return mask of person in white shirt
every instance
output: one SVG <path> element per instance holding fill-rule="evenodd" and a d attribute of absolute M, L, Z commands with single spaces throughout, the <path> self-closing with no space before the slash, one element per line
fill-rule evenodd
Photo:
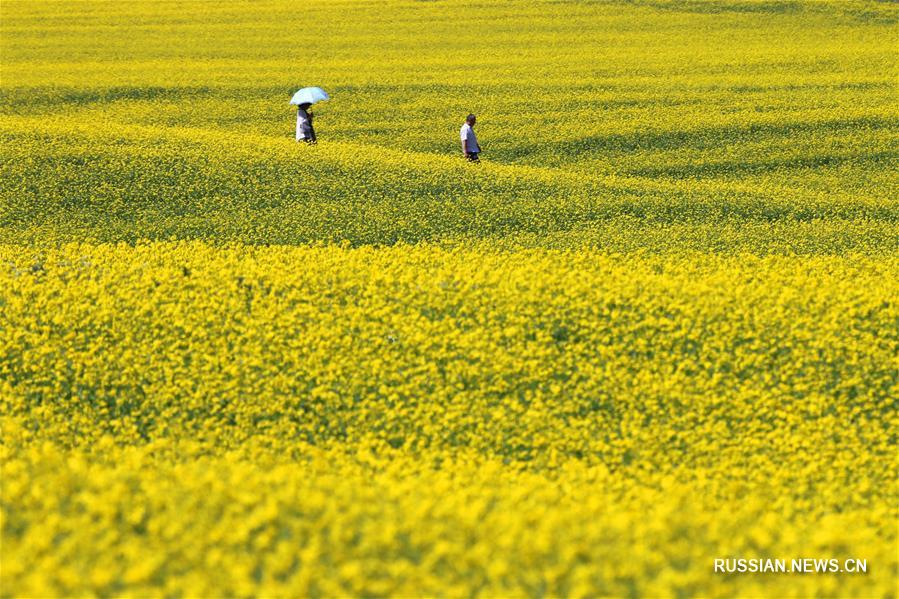
<path fill-rule="evenodd" d="M 462 150 L 465 157 L 472 162 L 479 162 L 478 156 L 481 151 L 477 138 L 473 129 L 476 122 L 476 116 L 473 114 L 468 114 L 465 124 L 461 127 L 460 134 Z"/>
<path fill-rule="evenodd" d="M 308 109 L 312 106 L 308 102 L 298 105 L 297 115 L 296 142 L 303 141 L 307 143 L 316 143 L 316 138 L 314 129 L 312 125 L 313 115 Z"/>

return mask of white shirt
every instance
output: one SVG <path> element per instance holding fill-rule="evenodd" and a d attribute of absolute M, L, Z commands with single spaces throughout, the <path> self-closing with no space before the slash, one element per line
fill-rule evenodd
<path fill-rule="evenodd" d="M 467 122 L 461 127 L 460 136 L 461 141 L 466 141 L 467 143 L 466 147 L 468 152 L 480 152 L 480 147 L 473 129 Z"/>

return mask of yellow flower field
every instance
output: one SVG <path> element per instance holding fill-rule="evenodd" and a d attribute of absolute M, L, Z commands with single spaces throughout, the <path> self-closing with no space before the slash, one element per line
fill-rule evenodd
<path fill-rule="evenodd" d="M 0 141 L 0 597 L 126 596 L 131 597 L 673 597 L 895 597 L 899 566 L 897 427 L 899 419 L 899 205 L 897 201 L 896 4 L 864 0 L 424 1 L 204 2 L 35 2 L 3 1 Z M 718 558 L 865 559 L 867 573 L 719 573 L 713 565 Z M 322 85 L 333 99 L 316 107 L 317 147 L 295 145 L 290 94 L 302 85 Z M 469 166 L 458 155 L 458 127 L 467 112 L 478 113 L 484 163 Z"/>

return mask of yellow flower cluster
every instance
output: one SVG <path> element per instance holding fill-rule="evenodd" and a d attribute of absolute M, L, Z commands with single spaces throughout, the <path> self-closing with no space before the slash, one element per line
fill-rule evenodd
<path fill-rule="evenodd" d="M 4 309 L 0 329 L 4 438 L 4 571 L 16 594 L 89 593 L 271 595 L 521 594 L 554 595 L 857 591 L 887 593 L 895 573 L 895 408 L 899 262 L 896 258 L 609 255 L 593 251 L 492 250 L 489 243 L 454 250 L 425 245 L 383 248 L 211 246 L 197 241 L 136 245 L 72 245 L 22 254 L 20 245 L 0 249 Z M 860 577 L 729 579 L 712 574 L 713 558 L 746 554 L 805 556 L 808 552 L 867 559 L 878 568 Z"/>
<path fill-rule="evenodd" d="M 899 208 L 896 201 L 897 124 L 895 36 L 899 5 L 871 0 L 331 1 L 36 2 L 3 1 L 0 145 L 0 596 L 289 597 L 895 596 L 899 507 L 895 453 L 899 389 Z M 867 560 L 867 574 L 716 574 L 715 558 L 826 558 Z M 295 145 L 290 95 L 305 84 L 325 87 L 333 99 L 315 107 L 318 146 Z M 476 112 L 484 162 L 470 166 L 459 156 L 458 128 L 468 112 Z"/>

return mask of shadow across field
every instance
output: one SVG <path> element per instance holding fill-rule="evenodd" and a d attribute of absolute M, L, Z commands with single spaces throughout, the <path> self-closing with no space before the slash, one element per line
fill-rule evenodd
<path fill-rule="evenodd" d="M 642 177 L 660 177 L 680 179 L 693 179 L 707 177 L 740 177 L 750 175 L 756 175 L 800 169 L 813 169 L 851 164 L 866 164 L 873 168 L 895 168 L 899 153 L 895 151 L 874 152 L 857 152 L 842 154 L 822 154 L 783 159 L 749 161 L 745 160 L 713 161 L 697 164 L 629 169 L 627 173 Z"/>
<path fill-rule="evenodd" d="M 0 102 L 4 106 L 3 111 L 14 114 L 27 114 L 62 105 L 79 108 L 97 104 L 105 104 L 122 101 L 189 101 L 193 99 L 217 96 L 222 92 L 207 86 L 183 87 L 139 86 L 121 86 L 117 87 L 84 90 L 70 87 L 13 88 L 0 90 Z"/>
<path fill-rule="evenodd" d="M 848 134 L 860 131 L 889 133 L 899 127 L 899 119 L 889 118 L 866 117 L 827 120 L 823 121 L 797 121 L 777 124 L 753 123 L 746 125 L 732 125 L 694 129 L 651 131 L 636 131 L 631 133 L 587 136 L 569 140 L 553 141 L 553 153 L 570 159 L 581 158 L 586 154 L 608 154 L 687 149 L 700 151 L 718 149 L 734 144 L 756 142 L 768 139 L 781 139 L 788 147 L 790 138 L 797 136 L 810 137 L 822 137 L 834 134 Z M 540 148 L 524 146 L 515 150 L 518 156 L 526 156 L 538 152 Z"/>

